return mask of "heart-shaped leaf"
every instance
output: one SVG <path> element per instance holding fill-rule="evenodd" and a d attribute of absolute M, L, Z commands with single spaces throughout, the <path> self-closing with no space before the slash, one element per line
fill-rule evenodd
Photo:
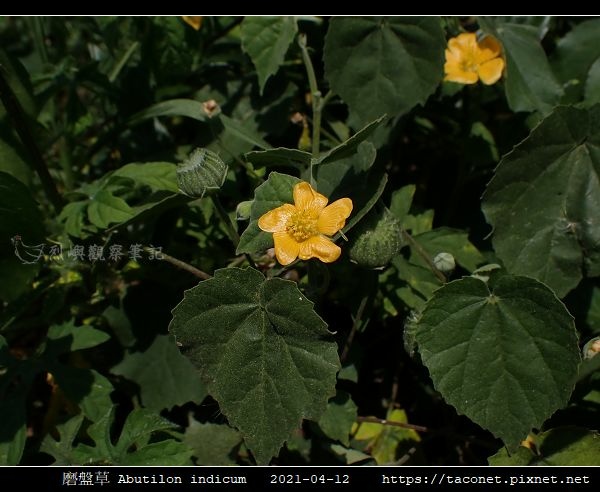
<path fill-rule="evenodd" d="M 600 104 L 588 109 L 560 107 L 538 125 L 524 141 L 502 159 L 484 195 L 482 208 L 488 220 L 494 227 L 493 241 L 496 253 L 511 273 L 531 276 L 545 283 L 562 297 L 578 284 L 584 272 L 591 277 L 600 274 L 600 171 Z"/>
<path fill-rule="evenodd" d="M 416 340 L 424 363 L 428 368 L 435 386 L 445 399 L 459 411 L 503 440 L 510 449 L 515 449 L 533 427 L 537 427 L 555 411 L 567 403 L 577 377 L 580 354 L 573 319 L 551 290 L 534 279 L 507 275 L 490 279 L 491 286 L 476 278 L 465 278 L 447 284 L 435 292 L 427 304 L 417 327 Z"/>
<path fill-rule="evenodd" d="M 439 17 L 353 17 L 349 18 L 335 18 L 331 21 L 326 38 L 324 52 L 325 74 L 333 89 L 359 116 L 362 121 L 368 121 L 385 114 L 393 116 L 407 112 L 416 105 L 423 102 L 431 95 L 442 79 L 444 58 L 445 40 Z"/>
<path fill-rule="evenodd" d="M 264 464 L 277 454 L 281 446 L 300 425 L 303 418 L 317 420 L 326 409 L 327 401 L 335 392 L 335 376 L 340 367 L 336 345 L 331 339 L 325 323 L 313 310 L 313 303 L 303 296 L 294 283 L 277 278 L 265 280 L 261 273 L 253 269 L 228 268 L 216 271 L 214 277 L 187 291 L 183 300 L 173 311 L 173 319 L 170 329 L 182 345 L 184 352 L 198 368 L 207 385 L 208 391 L 219 403 L 221 410 L 240 431 L 259 464 Z"/>

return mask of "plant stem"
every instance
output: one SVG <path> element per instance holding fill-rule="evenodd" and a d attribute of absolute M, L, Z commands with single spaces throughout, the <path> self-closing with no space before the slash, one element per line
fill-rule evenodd
<path fill-rule="evenodd" d="M 24 147 L 29 150 L 32 158 L 31 162 L 41 181 L 45 194 L 57 213 L 61 211 L 63 204 L 62 198 L 58 191 L 55 183 L 49 172 L 47 165 L 28 126 L 23 108 L 11 88 L 5 77 L 4 68 L 0 64 L 0 98 L 19 136 Z"/>
<path fill-rule="evenodd" d="M 306 69 L 309 82 L 309 86 L 311 93 L 313 115 L 312 148 L 312 158 L 310 168 L 310 182 L 311 186 L 315 186 L 313 175 L 313 160 L 318 159 L 320 151 L 321 116 L 322 114 L 321 93 L 318 88 L 315 72 L 307 47 L 305 34 L 300 34 L 298 40 L 299 45 L 301 49 L 303 61 Z"/>
<path fill-rule="evenodd" d="M 434 274 L 442 283 L 446 283 L 447 279 L 443 272 L 436 268 L 435 264 L 429 255 L 415 239 L 402 227 L 401 232 L 402 236 L 425 262 L 430 269 Z"/>
<path fill-rule="evenodd" d="M 238 246 L 240 239 L 239 233 L 237 231 L 236 225 L 231 219 L 229 215 L 223 206 L 220 200 L 217 195 L 211 195 L 212 202 L 219 217 L 224 223 L 228 232 L 230 238 L 236 248 Z M 249 264 L 254 268 L 257 269 L 257 265 L 256 264 L 250 255 L 246 253 L 244 255 Z"/>
<path fill-rule="evenodd" d="M 229 236 L 235 247 L 239 244 L 240 237 L 232 221 L 217 195 L 211 195 L 211 199 L 215 207 L 216 212 L 225 225 Z"/>
<path fill-rule="evenodd" d="M 181 269 L 185 270 L 199 278 L 205 280 L 212 278 L 212 276 L 183 261 L 169 255 L 163 252 L 150 247 L 144 247 L 144 250 L 157 256 L 160 255 L 161 259 Z"/>
<path fill-rule="evenodd" d="M 345 344 L 341 355 L 340 356 L 340 361 L 343 363 L 347 357 L 352 344 L 356 333 L 361 323 L 364 312 L 369 296 L 367 295 L 362 298 L 355 317 L 353 323 L 352 327 Z"/>
<path fill-rule="evenodd" d="M 418 425 L 399 422 L 386 420 L 387 419 L 381 419 L 374 417 L 362 417 L 357 417 L 357 422 L 378 423 L 384 425 L 399 427 L 414 430 L 420 432 L 429 432 L 429 429 L 426 427 Z"/>

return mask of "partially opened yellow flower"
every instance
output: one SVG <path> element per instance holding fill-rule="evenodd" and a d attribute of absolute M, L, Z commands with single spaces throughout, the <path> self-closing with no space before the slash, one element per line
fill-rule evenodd
<path fill-rule="evenodd" d="M 352 201 L 348 198 L 343 198 L 336 201 L 327 206 L 328 199 L 314 190 L 308 182 L 300 182 L 294 186 L 293 192 L 294 204 L 285 204 L 270 211 L 261 216 L 258 222 L 259 228 L 266 232 L 273 233 L 273 237 L 276 257 L 282 265 L 288 265 L 298 258 L 305 260 L 312 258 L 316 258 L 328 264 L 338 259 L 341 253 L 340 247 L 334 244 L 327 236 L 331 236 L 343 228 L 346 220 L 352 212 L 353 206 Z"/>
<path fill-rule="evenodd" d="M 201 16 L 182 16 L 183 21 L 187 23 L 189 25 L 196 30 L 198 30 L 202 27 L 203 17 Z"/>
<path fill-rule="evenodd" d="M 493 84 L 499 80 L 504 69 L 505 63 L 501 55 L 502 48 L 499 42 L 491 36 L 487 36 L 479 42 L 475 33 L 463 33 L 448 41 L 448 47 L 445 51 L 446 61 L 444 66 L 445 74 L 445 80 L 465 84 L 473 84 L 480 80 L 487 85 Z"/>

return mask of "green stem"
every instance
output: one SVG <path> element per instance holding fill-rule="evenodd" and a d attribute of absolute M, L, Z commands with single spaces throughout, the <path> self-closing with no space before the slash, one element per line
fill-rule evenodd
<path fill-rule="evenodd" d="M 382 419 L 376 417 L 364 416 L 360 416 L 356 418 L 357 422 L 373 423 L 377 423 L 382 425 L 399 427 L 414 430 L 420 432 L 427 432 L 430 430 L 426 427 L 418 425 L 399 422 Z"/>
<path fill-rule="evenodd" d="M 211 195 L 211 199 L 215 207 L 215 209 L 219 217 L 225 225 L 229 236 L 235 247 L 239 244 L 240 237 L 235 226 L 232 221 L 229 215 L 223 206 L 220 200 L 217 195 Z"/>
<path fill-rule="evenodd" d="M 41 61 L 44 65 L 48 63 L 49 59 L 45 43 L 45 36 L 43 22 L 43 18 L 38 16 L 32 16 L 32 17 L 25 18 L 29 28 L 32 32 L 35 49 L 39 56 Z"/>
<path fill-rule="evenodd" d="M 321 102 L 322 96 L 318 88 L 315 72 L 308 50 L 306 42 L 306 35 L 300 33 L 298 40 L 299 45 L 301 49 L 303 61 L 306 69 L 309 82 L 309 86 L 311 93 L 313 115 L 312 142 L 312 158 L 310 168 L 310 182 L 311 186 L 315 186 L 313 175 L 313 160 L 318 159 L 320 152 L 320 142 L 321 122 L 322 110 L 323 106 Z"/>
<path fill-rule="evenodd" d="M 55 183 L 49 172 L 47 165 L 38 147 L 35 139 L 28 126 L 23 108 L 12 90 L 5 77 L 4 68 L 0 64 L 0 98 L 5 108 L 24 147 L 29 150 L 32 158 L 31 161 L 33 167 L 39 177 L 45 193 L 48 199 L 53 206 L 57 213 L 61 211 L 63 204 L 62 198 L 58 191 Z"/>
<path fill-rule="evenodd" d="M 75 177 L 73 171 L 73 167 L 70 147 L 67 135 L 66 134 L 59 140 L 58 144 L 60 153 L 60 157 L 59 161 L 64 174 L 64 183 L 67 190 L 71 190 L 75 184 Z"/>
<path fill-rule="evenodd" d="M 217 195 L 212 195 L 211 198 L 214 205 L 219 218 L 224 222 L 229 236 L 235 247 L 237 248 L 240 240 L 240 237 L 235 224 L 223 206 L 220 200 Z M 246 253 L 244 255 L 249 264 L 254 268 L 257 269 L 257 265 L 256 264 L 250 255 Z"/>
<path fill-rule="evenodd" d="M 447 279 L 443 272 L 438 269 L 433 262 L 430 256 L 414 238 L 402 227 L 401 232 L 402 236 L 422 259 L 424 260 L 427 265 L 434 274 L 442 283 L 446 283 Z"/>
<path fill-rule="evenodd" d="M 345 344 L 341 355 L 340 356 L 340 360 L 343 364 L 348 355 L 355 336 L 361 324 L 364 311 L 369 297 L 368 295 L 363 297 L 358 308 L 357 313 L 354 319 L 352 327 Z"/>

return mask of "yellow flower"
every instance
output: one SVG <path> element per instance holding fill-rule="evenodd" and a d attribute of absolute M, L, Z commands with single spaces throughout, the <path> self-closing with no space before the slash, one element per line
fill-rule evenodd
<path fill-rule="evenodd" d="M 201 27 L 202 25 L 203 17 L 201 16 L 182 16 L 183 21 L 185 22 L 193 28 L 198 31 Z"/>
<path fill-rule="evenodd" d="M 493 84 L 499 80 L 502 74 L 505 63 L 501 55 L 501 46 L 495 38 L 488 36 L 478 42 L 475 33 L 463 33 L 448 41 L 448 47 L 445 51 L 446 61 L 444 66 L 445 74 L 445 80 L 465 84 L 473 84 L 480 80 L 487 85 Z"/>
<path fill-rule="evenodd" d="M 273 237 L 276 257 L 283 266 L 291 263 L 298 257 L 303 260 L 316 258 L 328 264 L 338 259 L 341 253 L 340 247 L 334 244 L 327 236 L 331 236 L 343 228 L 346 220 L 352 211 L 353 205 L 349 198 L 342 198 L 327 206 L 328 199 L 314 190 L 308 182 L 300 182 L 294 186 L 293 192 L 294 204 L 285 204 L 270 211 L 260 217 L 258 225 L 263 231 L 273 233 Z"/>

